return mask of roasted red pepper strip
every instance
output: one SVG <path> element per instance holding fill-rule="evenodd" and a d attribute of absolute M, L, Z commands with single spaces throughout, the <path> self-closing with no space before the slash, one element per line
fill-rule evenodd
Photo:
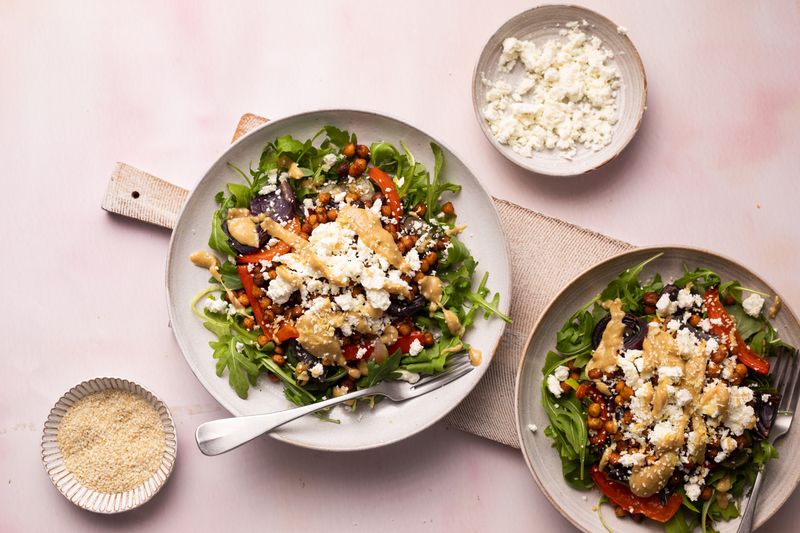
<path fill-rule="evenodd" d="M 758 373 L 765 375 L 769 375 L 770 364 L 768 360 L 758 355 L 747 345 L 736 328 L 736 321 L 727 311 L 719 300 L 719 295 L 717 289 L 709 288 L 705 293 L 703 297 L 708 318 L 715 322 L 719 320 L 719 324 L 711 323 L 711 330 L 715 335 L 725 340 L 726 344 L 737 357 L 739 362 Z M 735 342 L 735 348 L 731 347 Z"/>
<path fill-rule="evenodd" d="M 281 241 L 272 246 L 251 254 L 238 256 L 236 260 L 238 264 L 255 263 L 263 260 L 270 261 L 276 257 L 290 252 L 291 248 L 289 245 Z M 301 226 L 298 219 L 295 218 L 287 223 L 286 228 L 299 235 Z"/>
<path fill-rule="evenodd" d="M 423 332 L 415 332 L 398 338 L 396 342 L 387 349 L 390 355 L 394 353 L 399 349 L 403 353 L 409 353 L 410 348 L 414 341 L 418 339 L 421 344 L 425 336 Z M 362 343 L 360 344 L 352 344 L 346 345 L 343 349 L 344 358 L 349 361 L 358 359 L 357 354 L 362 347 L 366 350 L 360 359 L 368 359 L 372 355 L 374 348 L 372 343 Z"/>
<path fill-rule="evenodd" d="M 252 275 L 248 270 L 247 265 L 239 265 L 237 268 L 245 293 L 249 299 L 254 316 L 264 335 L 270 338 L 271 334 L 264 321 L 263 311 L 262 310 L 258 300 L 254 295 L 254 290 L 255 286 Z"/>
<path fill-rule="evenodd" d="M 631 513 L 636 514 L 640 513 L 653 520 L 664 523 L 669 521 L 681 507 L 682 499 L 680 494 L 674 493 L 669 496 L 666 505 L 662 505 L 660 496 L 655 495 L 645 498 L 634 495 L 626 485 L 609 479 L 597 466 L 592 466 L 590 473 L 591 477 L 600 490 L 608 497 L 610 501 Z"/>
<path fill-rule="evenodd" d="M 376 167 L 371 167 L 368 171 L 368 175 L 378 186 L 381 192 L 385 197 L 390 208 L 393 216 L 399 220 L 403 213 L 402 203 L 398 192 L 391 177 L 380 169 Z"/>

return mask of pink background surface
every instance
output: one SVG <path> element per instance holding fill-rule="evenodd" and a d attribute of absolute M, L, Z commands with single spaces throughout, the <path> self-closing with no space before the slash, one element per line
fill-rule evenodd
<path fill-rule="evenodd" d="M 572 530 L 537 489 L 518 451 L 439 425 L 403 443 L 364 453 L 335 455 L 298 449 L 264 438 L 224 457 L 204 458 L 193 444 L 197 424 L 226 414 L 192 376 L 168 328 L 163 281 L 168 232 L 108 215 L 99 208 L 114 161 L 124 161 L 190 188 L 228 143 L 238 116 L 246 110 L 274 118 L 316 108 L 351 107 L 381 110 L 404 119 L 448 142 L 495 195 L 637 244 L 681 243 L 706 247 L 740 260 L 770 281 L 795 308 L 800 310 L 800 233 L 798 163 L 800 152 L 800 4 L 796 2 L 583 2 L 627 28 L 645 63 L 649 84 L 648 108 L 640 133 L 618 160 L 594 174 L 572 179 L 553 179 L 519 170 L 494 151 L 483 136 L 472 111 L 470 87 L 473 66 L 486 39 L 508 18 L 532 5 L 518 0 L 481 5 L 462 2 L 80 2 L 36 3 L 4 0 L 0 6 L 0 153 L 3 189 L 2 201 L 4 300 L 2 309 L 3 369 L 0 390 L 0 531 L 196 530 L 261 528 L 384 531 Z M 41 467 L 38 448 L 42 425 L 55 399 L 79 381 L 103 375 L 126 377 L 148 386 L 170 405 L 178 426 L 181 449 L 174 474 L 161 494 L 141 509 L 119 516 L 96 516 L 73 507 L 55 491 Z M 800 517 L 800 496 L 797 492 L 767 527 L 786 532 Z"/>

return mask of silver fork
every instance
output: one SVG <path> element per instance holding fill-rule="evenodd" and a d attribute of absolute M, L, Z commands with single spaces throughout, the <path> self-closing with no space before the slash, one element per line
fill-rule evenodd
<path fill-rule="evenodd" d="M 467 358 L 450 362 L 444 372 L 423 378 L 413 384 L 402 381 L 386 381 L 372 387 L 353 392 L 306 406 L 266 414 L 236 417 L 214 420 L 200 425 L 196 431 L 196 441 L 202 453 L 206 455 L 217 455 L 231 450 L 259 436 L 298 418 L 345 401 L 370 396 L 384 396 L 395 402 L 403 401 L 420 396 L 438 389 L 462 377 L 472 371 L 473 367 Z"/>
<path fill-rule="evenodd" d="M 773 371 L 774 383 L 781 396 L 779 407 L 773 423 L 769 431 L 768 438 L 769 442 L 773 444 L 788 432 L 791 426 L 800 395 L 800 382 L 797 377 L 800 373 L 799 355 L 782 354 L 775 360 L 775 367 Z M 753 530 L 757 499 L 764 475 L 764 468 L 757 475 L 757 476 L 743 514 L 737 533 L 749 532 Z"/>

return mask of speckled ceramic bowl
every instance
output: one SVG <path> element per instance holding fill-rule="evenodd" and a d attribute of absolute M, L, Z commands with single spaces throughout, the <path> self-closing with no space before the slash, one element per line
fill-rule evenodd
<path fill-rule="evenodd" d="M 632 139 L 638 130 L 646 107 L 647 85 L 643 64 L 636 48 L 626 32 L 604 16 L 582 7 L 567 5 L 545 5 L 528 10 L 513 17 L 497 30 L 484 47 L 474 71 L 472 93 L 474 109 L 482 130 L 494 147 L 506 158 L 521 167 L 540 174 L 563 176 L 583 174 L 600 167 L 617 157 Z M 588 25 L 579 29 L 590 36 L 598 36 L 605 47 L 614 53 L 613 63 L 619 71 L 622 83 L 617 95 L 618 121 L 613 128 L 613 137 L 610 143 L 596 152 L 579 145 L 575 156 L 570 159 L 563 158 L 558 152 L 551 150 L 536 152 L 530 157 L 525 157 L 512 150 L 510 146 L 498 143 L 489 129 L 482 111 L 486 104 L 487 87 L 481 82 L 484 77 L 494 80 L 500 77 L 509 79 L 513 86 L 522 79 L 522 68 L 518 66 L 510 73 L 500 73 L 498 65 L 503 41 L 510 37 L 532 41 L 539 45 L 558 37 L 558 33 L 566 23 L 587 21 Z"/>
<path fill-rule="evenodd" d="M 110 514 L 122 512 L 138 507 L 152 498 L 165 483 L 172 471 L 177 452 L 177 438 L 175 426 L 170 412 L 166 405 L 148 390 L 133 382 L 117 378 L 96 378 L 79 384 L 71 389 L 61 397 L 52 409 L 45 423 L 41 444 L 41 450 L 44 467 L 55 487 L 70 501 L 81 508 L 98 513 Z M 165 435 L 165 450 L 158 470 L 141 485 L 129 491 L 111 494 L 96 491 L 82 485 L 65 466 L 57 440 L 60 423 L 69 408 L 80 399 L 97 392 L 115 389 L 131 392 L 147 400 L 156 410 L 161 420 Z"/>
<path fill-rule="evenodd" d="M 563 478 L 560 458 L 550 438 L 543 434 L 549 422 L 541 403 L 542 367 L 546 353 L 555 346 L 556 333 L 573 313 L 602 290 L 621 272 L 660 252 L 664 254 L 646 266 L 640 279 L 647 279 L 658 271 L 665 280 L 679 278 L 685 265 L 690 268 L 707 267 L 715 271 L 725 280 L 737 279 L 745 286 L 775 295 L 775 290 L 752 271 L 732 260 L 704 250 L 677 246 L 665 246 L 638 249 L 615 256 L 596 265 L 578 276 L 553 299 L 534 328 L 519 366 L 516 389 L 516 413 L 519 442 L 529 468 L 541 490 L 555 508 L 583 532 L 603 531 L 595 508 L 601 493 L 597 490 L 581 491 L 571 488 Z M 755 526 L 761 526 L 785 503 L 800 482 L 800 470 L 794 467 L 800 460 L 800 430 L 795 423 L 788 434 L 776 443 L 781 458 L 769 462 L 759 498 Z M 782 308 L 772 322 L 784 340 L 796 346 L 800 345 L 800 323 L 784 301 Z M 618 519 L 610 506 L 605 506 L 603 515 L 610 528 L 617 533 L 634 533 L 663 531 L 663 527 L 651 521 L 638 524 L 629 519 Z M 740 520 L 717 523 L 720 533 L 735 532 Z M 535 432 L 529 430 L 529 425 L 538 426 Z"/>

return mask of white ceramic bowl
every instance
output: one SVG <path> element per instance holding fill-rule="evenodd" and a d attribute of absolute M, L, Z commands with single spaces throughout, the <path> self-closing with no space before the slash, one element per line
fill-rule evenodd
<path fill-rule="evenodd" d="M 208 342 L 215 339 L 190 308 L 190 302 L 199 291 L 208 286 L 208 272 L 192 265 L 187 257 L 196 250 L 207 249 L 211 218 L 216 206 L 213 195 L 225 189 L 227 182 L 241 180 L 228 166 L 228 162 L 247 169 L 251 162 L 258 162 L 264 146 L 279 136 L 289 133 L 300 139 L 310 138 L 323 126 L 329 124 L 357 133 L 359 141 L 367 143 L 384 140 L 397 145 L 402 139 L 418 160 L 433 170 L 433 158 L 429 143 L 435 142 L 441 146 L 445 157 L 444 178 L 462 185 L 462 191 L 453 199 L 460 223 L 469 226 L 460 236 L 479 263 L 475 276 L 476 284 L 485 272 L 489 272 L 488 287 L 501 294 L 501 311 L 507 313 L 510 305 L 510 270 L 504 235 L 491 198 L 471 171 L 446 145 L 402 121 L 372 112 L 345 110 L 329 110 L 305 113 L 269 122 L 238 140 L 214 163 L 189 196 L 172 235 L 167 264 L 168 305 L 173 331 L 189 366 L 206 389 L 231 413 L 238 416 L 277 411 L 293 407 L 284 397 L 283 386 L 260 378 L 256 387 L 250 389 L 248 399 L 242 400 L 229 386 L 226 373 L 221 379 L 215 373 L 215 364 Z M 481 315 L 467 334 L 465 340 L 483 352 L 484 362 L 466 376 L 432 393 L 401 403 L 382 401 L 372 411 L 363 407 L 355 414 L 337 406 L 331 414 L 342 422 L 334 425 L 309 415 L 271 432 L 270 436 L 298 446 L 331 451 L 351 451 L 383 446 L 406 438 L 426 428 L 446 415 L 474 388 L 488 367 L 506 324 L 498 318 L 484 320 Z"/>
<path fill-rule="evenodd" d="M 645 110 L 647 88 L 644 68 L 640 57 L 633 43 L 625 31 L 618 30 L 618 26 L 602 15 L 581 7 L 565 5 L 545 5 L 528 10 L 513 17 L 497 30 L 484 47 L 474 71 L 472 93 L 475 113 L 484 133 L 495 148 L 505 157 L 521 167 L 540 174 L 559 176 L 579 175 L 598 168 L 618 156 L 638 130 Z M 617 96 L 618 121 L 614 127 L 612 142 L 596 152 L 579 145 L 576 154 L 572 159 L 564 159 L 558 152 L 550 150 L 535 153 L 530 157 L 525 157 L 512 150 L 510 146 L 498 142 L 491 133 L 482 112 L 486 104 L 487 87 L 481 82 L 484 76 L 488 79 L 509 78 L 514 86 L 523 76 L 522 67 L 518 66 L 509 74 L 500 72 L 498 64 L 503 42 L 508 37 L 534 41 L 538 46 L 551 39 L 558 38 L 558 33 L 568 22 L 585 21 L 589 24 L 580 30 L 590 36 L 597 35 L 606 47 L 614 53 L 613 63 L 618 67 L 622 83 Z"/>
<path fill-rule="evenodd" d="M 596 265 L 578 276 L 555 297 L 545 310 L 531 334 L 517 374 L 516 395 L 517 428 L 521 449 L 530 470 L 539 487 L 554 507 L 575 526 L 586 532 L 603 531 L 594 507 L 600 496 L 599 490 L 581 491 L 571 488 L 563 478 L 560 457 L 543 431 L 550 423 L 541 405 L 542 366 L 547 352 L 555 348 L 556 333 L 573 313 L 600 292 L 621 272 L 660 252 L 664 254 L 646 266 L 640 278 L 645 280 L 659 271 L 665 280 L 680 277 L 684 264 L 690 268 L 707 267 L 718 273 L 723 280 L 739 280 L 744 286 L 775 295 L 774 289 L 745 267 L 732 260 L 707 251 L 687 247 L 665 246 L 638 249 L 620 254 Z M 760 526 L 779 509 L 792 493 L 800 480 L 800 470 L 794 467 L 800 460 L 799 430 L 796 423 L 787 435 L 776 443 L 781 457 L 769 463 L 758 501 L 756 525 Z M 651 521 L 638 524 L 629 519 L 618 519 L 610 506 L 604 506 L 604 518 L 614 532 L 621 533 L 662 532 L 664 527 Z M 784 340 L 796 346 L 800 345 L 800 324 L 785 301 L 783 308 L 772 322 Z M 717 524 L 721 533 L 737 531 L 739 520 Z M 538 427 L 535 433 L 528 429 L 530 423 Z"/>
<path fill-rule="evenodd" d="M 71 389 L 61 397 L 52 409 L 45 423 L 41 444 L 41 451 L 44 467 L 55 487 L 70 501 L 79 507 L 96 513 L 111 514 L 126 511 L 140 506 L 152 498 L 166 482 L 172 471 L 177 453 L 177 436 L 174 422 L 167 406 L 152 393 L 139 385 L 128 380 L 116 378 L 96 378 L 79 384 Z M 94 393 L 110 389 L 124 390 L 140 396 L 150 403 L 156 410 L 161 420 L 165 435 L 165 450 L 158 470 L 139 486 L 131 490 L 113 494 L 96 491 L 82 485 L 66 467 L 57 442 L 57 437 L 60 423 L 69 408 L 80 399 Z"/>

